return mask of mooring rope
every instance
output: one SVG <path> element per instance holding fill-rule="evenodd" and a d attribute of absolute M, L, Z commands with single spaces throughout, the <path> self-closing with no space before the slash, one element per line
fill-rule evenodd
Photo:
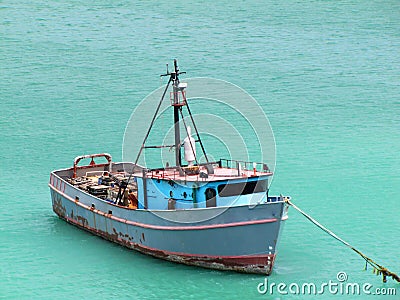
<path fill-rule="evenodd" d="M 387 281 L 387 277 L 391 277 L 398 282 L 400 282 L 400 277 L 396 274 L 390 271 L 386 268 L 380 265 L 370 258 L 355 248 L 347 242 L 328 229 L 298 207 L 294 204 L 288 199 L 286 198 L 285 202 L 291 206 L 299 212 L 315 225 L 351 249 L 358 254 L 364 259 L 366 263 L 365 270 L 367 269 L 367 264 L 371 265 L 374 269 L 373 268 L 373 273 L 377 275 L 382 275 L 382 279 L 385 284 Z"/>

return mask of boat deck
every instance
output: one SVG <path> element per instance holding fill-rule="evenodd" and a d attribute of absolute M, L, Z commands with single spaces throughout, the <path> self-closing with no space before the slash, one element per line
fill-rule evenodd
<path fill-rule="evenodd" d="M 137 208 L 137 185 L 132 176 L 128 183 L 129 174 L 125 172 L 118 172 L 98 171 L 89 171 L 83 176 L 72 178 L 67 178 L 66 181 L 74 186 L 99 198 L 115 204 L 135 209 Z M 126 201 L 116 201 L 117 196 L 120 191 L 120 187 L 121 183 L 127 183 L 126 186 L 125 192 L 122 199 Z"/>

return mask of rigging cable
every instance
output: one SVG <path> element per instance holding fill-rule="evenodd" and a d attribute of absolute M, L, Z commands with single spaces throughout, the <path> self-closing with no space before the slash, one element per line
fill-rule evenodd
<path fill-rule="evenodd" d="M 187 110 L 191 119 L 191 121 L 196 133 L 198 141 L 199 141 L 201 148 L 207 163 L 209 163 L 209 161 L 206 153 L 202 142 L 199 134 L 197 128 L 196 123 L 195 123 L 189 106 L 188 101 L 187 102 L 185 98 L 186 106 Z"/>
<path fill-rule="evenodd" d="M 127 181 L 126 184 L 122 184 L 122 186 L 120 186 L 119 191 L 116 198 L 116 202 L 117 204 L 120 200 L 121 201 L 126 189 L 133 174 L 138 161 L 141 154 L 145 146 L 145 144 L 155 121 L 166 93 L 168 89 L 171 82 L 171 78 L 170 76 L 168 83 L 167 83 L 161 98 L 159 102 L 154 115 L 151 122 L 147 132 L 145 136 L 141 147 L 137 156 L 133 167 L 131 172 L 130 173 Z"/>

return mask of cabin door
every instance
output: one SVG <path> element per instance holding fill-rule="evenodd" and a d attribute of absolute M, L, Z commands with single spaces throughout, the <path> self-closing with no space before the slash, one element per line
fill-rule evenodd
<path fill-rule="evenodd" d="M 206 202 L 206 207 L 216 207 L 216 190 L 213 188 L 207 188 L 205 192 Z"/>

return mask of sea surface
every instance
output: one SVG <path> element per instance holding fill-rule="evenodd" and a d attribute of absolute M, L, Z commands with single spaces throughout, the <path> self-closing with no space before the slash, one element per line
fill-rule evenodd
<path fill-rule="evenodd" d="M 110 152 L 116 162 L 122 159 L 122 144 L 125 127 L 133 110 L 151 92 L 161 86 L 159 75 L 165 72 L 165 64 L 176 58 L 188 77 L 210 77 L 228 81 L 240 86 L 255 98 L 269 118 L 276 140 L 276 170 L 270 193 L 290 195 L 296 204 L 358 249 L 396 273 L 400 274 L 400 195 L 400 1 L 196 1 L 65 1 L 39 1 L 3 0 L 0 4 L 0 298 L 11 299 L 365 299 L 366 295 L 333 294 L 326 290 L 323 295 L 282 295 L 276 290 L 261 295 L 257 290 L 259 284 L 265 282 L 264 276 L 222 272 L 174 264 L 139 254 L 82 231 L 58 219 L 52 211 L 48 181 L 51 170 L 72 166 L 74 156 L 87 153 Z M 400 285 L 391 280 L 386 285 L 365 266 L 362 258 L 317 228 L 292 208 L 281 238 L 274 271 L 267 283 L 314 283 L 318 286 L 325 282 L 336 281 L 338 272 L 345 272 L 349 283 L 370 283 L 374 288 L 396 288 L 397 296 L 370 296 L 371 299 L 400 299 Z"/>

